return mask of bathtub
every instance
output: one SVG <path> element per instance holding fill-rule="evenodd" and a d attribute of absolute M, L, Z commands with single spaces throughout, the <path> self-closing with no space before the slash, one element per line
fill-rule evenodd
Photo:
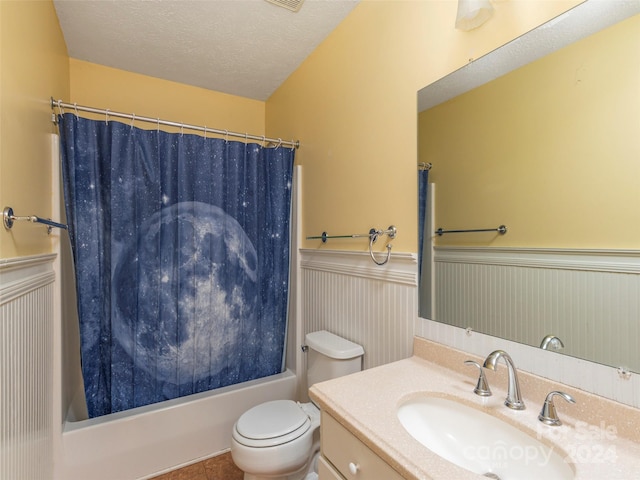
<path fill-rule="evenodd" d="M 244 411 L 261 402 L 278 399 L 295 399 L 297 386 L 295 374 L 289 369 L 283 373 L 244 383 L 141 407 L 96 418 L 72 422 L 68 421 L 63 425 L 60 462 L 56 469 L 56 477 L 65 480 L 106 480 L 147 479 L 170 470 L 220 454 L 229 449 L 233 424 Z"/>

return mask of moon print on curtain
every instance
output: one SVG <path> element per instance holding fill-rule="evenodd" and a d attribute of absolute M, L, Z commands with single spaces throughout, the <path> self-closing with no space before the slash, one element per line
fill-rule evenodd
<path fill-rule="evenodd" d="M 60 125 L 65 201 L 75 264 L 81 339 L 82 368 L 89 415 L 93 417 L 279 373 L 284 353 L 288 293 L 290 200 L 294 152 L 289 148 L 266 149 L 259 145 L 142 129 L 114 121 L 94 121 L 66 114 L 60 116 Z"/>

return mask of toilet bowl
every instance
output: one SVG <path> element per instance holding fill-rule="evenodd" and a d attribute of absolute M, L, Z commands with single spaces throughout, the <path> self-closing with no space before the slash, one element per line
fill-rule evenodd
<path fill-rule="evenodd" d="M 233 429 L 231 444 L 231 454 L 236 466 L 245 472 L 244 480 L 310 480 L 317 479 L 316 461 L 320 450 L 320 412 L 317 406 L 312 403 L 301 403 L 290 400 L 276 400 L 257 405 L 240 416 Z M 305 338 L 308 347 L 307 374 L 308 385 L 361 370 L 361 358 L 365 350 L 360 346 L 326 331 L 309 333 Z"/>
<path fill-rule="evenodd" d="M 271 479 L 302 480 L 310 473 L 309 462 L 313 455 L 319 448 L 318 428 L 320 424 L 320 410 L 311 403 L 302 404 L 289 400 L 277 400 L 257 405 L 243 414 L 234 427 L 232 437 L 232 455 L 237 467 L 245 472 L 245 480 Z"/>

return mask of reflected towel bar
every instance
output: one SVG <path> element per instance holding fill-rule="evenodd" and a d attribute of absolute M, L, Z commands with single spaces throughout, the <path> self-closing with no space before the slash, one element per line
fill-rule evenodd
<path fill-rule="evenodd" d="M 489 229 L 479 229 L 457 230 L 444 230 L 440 228 L 434 232 L 439 236 L 440 236 L 446 233 L 458 233 L 481 232 L 497 232 L 503 235 L 507 233 L 507 228 L 505 225 L 501 225 L 497 228 Z"/>
<path fill-rule="evenodd" d="M 52 227 L 68 230 L 68 226 L 48 219 L 44 219 L 40 217 L 34 215 L 28 216 L 15 216 L 12 207 L 5 207 L 3 210 L 3 217 L 4 225 L 6 229 L 11 229 L 13 225 L 14 221 L 27 221 L 35 223 L 39 223 L 43 224 L 47 226 L 50 233 Z"/>

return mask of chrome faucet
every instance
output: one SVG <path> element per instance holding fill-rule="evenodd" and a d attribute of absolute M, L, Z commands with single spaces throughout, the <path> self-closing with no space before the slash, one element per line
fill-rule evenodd
<path fill-rule="evenodd" d="M 576 403 L 573 397 L 566 393 L 559 391 L 551 391 L 547 396 L 544 403 L 538 418 L 542 422 L 551 426 L 558 426 L 562 424 L 557 414 L 555 406 L 553 401 L 553 397 L 557 395 L 565 399 L 567 402 L 575 404 Z"/>
<path fill-rule="evenodd" d="M 504 358 L 508 371 L 508 391 L 505 403 L 506 406 L 512 409 L 518 410 L 522 410 L 526 408 L 520 391 L 516 368 L 510 356 L 504 350 L 496 350 L 487 357 L 484 363 L 485 368 L 496 371 L 497 367 L 497 363 L 500 358 Z"/>

